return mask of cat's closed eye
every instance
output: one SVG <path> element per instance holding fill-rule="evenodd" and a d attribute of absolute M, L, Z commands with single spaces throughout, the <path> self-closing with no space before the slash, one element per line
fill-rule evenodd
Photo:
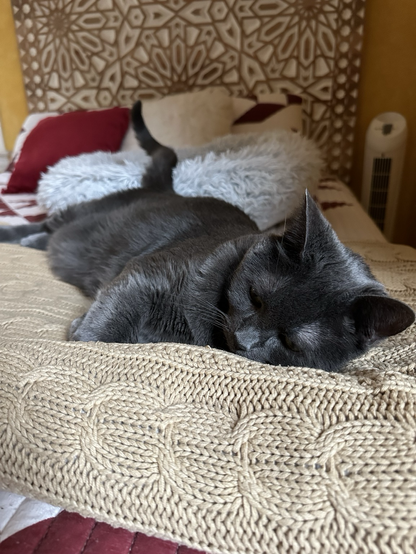
<path fill-rule="evenodd" d="M 297 344 L 284 333 L 279 333 L 279 338 L 282 343 L 286 348 L 295 352 L 299 352 L 301 350 L 300 349 Z"/>
<path fill-rule="evenodd" d="M 262 309 L 264 304 L 263 300 L 259 294 L 255 291 L 254 287 L 250 287 L 250 292 L 249 290 L 250 295 L 250 299 L 253 306 L 258 310 Z"/>

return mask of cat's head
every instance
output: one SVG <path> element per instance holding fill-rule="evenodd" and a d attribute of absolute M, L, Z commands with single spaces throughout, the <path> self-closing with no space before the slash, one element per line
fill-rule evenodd
<path fill-rule="evenodd" d="M 259 240 L 248 250 L 233 274 L 227 292 L 227 326 L 225 336 L 228 347 L 231 351 L 253 360 L 276 365 L 288 365 L 314 367 L 336 372 L 347 362 L 363 353 L 375 342 L 405 330 L 415 319 L 414 312 L 405 304 L 389 297 L 380 283 L 376 281 L 365 262 L 342 244 L 307 192 L 304 205 L 288 230 L 282 237 L 260 235 Z"/>

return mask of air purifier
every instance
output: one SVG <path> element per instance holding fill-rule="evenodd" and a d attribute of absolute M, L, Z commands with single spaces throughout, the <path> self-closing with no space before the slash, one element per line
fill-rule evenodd
<path fill-rule="evenodd" d="M 388 240 L 392 240 L 404 162 L 407 136 L 407 125 L 406 120 L 401 114 L 393 112 L 386 112 L 375 117 L 369 125 L 366 135 L 361 203 L 382 231 Z"/>

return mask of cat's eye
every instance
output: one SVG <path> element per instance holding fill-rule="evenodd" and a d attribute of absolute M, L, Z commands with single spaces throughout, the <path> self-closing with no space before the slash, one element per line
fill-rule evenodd
<path fill-rule="evenodd" d="M 295 352 L 299 352 L 300 348 L 285 334 L 280 332 L 279 337 L 282 343 L 286 348 L 291 350 Z"/>
<path fill-rule="evenodd" d="M 258 310 L 262 308 L 263 306 L 263 301 L 261 297 L 258 294 L 253 287 L 250 287 L 250 297 L 252 305 Z"/>

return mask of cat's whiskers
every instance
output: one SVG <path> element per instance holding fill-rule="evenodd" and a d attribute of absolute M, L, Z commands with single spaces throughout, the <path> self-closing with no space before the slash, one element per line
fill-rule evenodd
<path fill-rule="evenodd" d="M 286 231 L 287 219 L 286 217 L 284 221 L 284 225 L 283 232 L 281 238 L 281 245 L 282 247 L 284 246 L 284 242 L 286 235 Z M 280 254 L 280 251 L 279 252 Z"/>
<path fill-rule="evenodd" d="M 199 306 L 197 304 L 196 309 L 201 308 L 207 311 L 204 314 L 208 316 L 213 319 L 207 319 L 211 322 L 222 328 L 222 329 L 229 330 L 229 324 L 227 314 L 210 302 L 199 298 L 196 301 Z M 199 309 L 198 312 L 201 316 L 201 312 Z"/>
<path fill-rule="evenodd" d="M 198 316 L 201 320 L 214 325 L 215 326 L 223 330 L 230 331 L 229 326 L 224 320 L 220 319 L 216 315 L 212 314 L 204 313 L 199 310 L 194 309 L 193 311 L 197 312 Z"/>
<path fill-rule="evenodd" d="M 212 324 L 224 330 L 229 330 L 229 324 L 227 314 L 225 313 L 213 304 L 205 300 L 199 298 L 195 300 L 195 305 L 187 305 L 181 304 L 176 298 L 173 303 L 178 307 L 182 308 L 186 308 L 186 310 L 191 311 L 198 314 L 199 318 L 204 321 Z"/>

